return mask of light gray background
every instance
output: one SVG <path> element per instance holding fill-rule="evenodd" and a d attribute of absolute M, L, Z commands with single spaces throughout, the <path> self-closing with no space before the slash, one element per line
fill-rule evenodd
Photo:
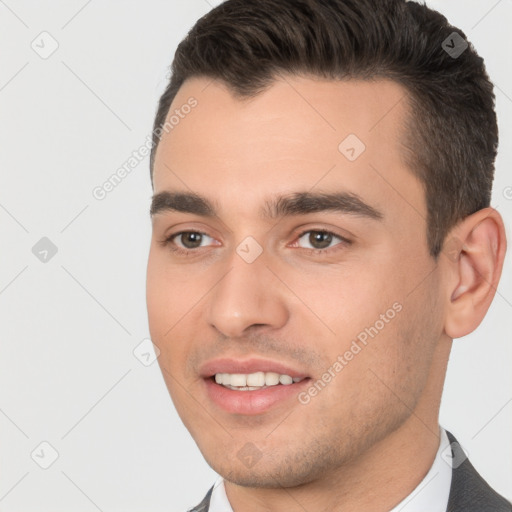
<path fill-rule="evenodd" d="M 145 300 L 145 271 L 150 234 L 148 209 L 151 195 L 147 157 L 102 201 L 93 198 L 92 190 L 107 180 L 145 141 L 151 130 L 157 99 L 163 90 L 175 47 L 195 21 L 215 5 L 212 0 L 123 1 L 77 0 L 28 1 L 0 0 L 0 213 L 2 244 L 0 272 L 0 511 L 29 511 L 179 511 L 198 503 L 215 478 L 175 412 L 156 362 L 146 368 L 132 352 L 148 335 Z M 488 315 L 476 333 L 454 342 L 441 413 L 441 423 L 455 434 L 480 472 L 499 491 L 512 500 L 512 345 L 512 301 L 511 256 L 509 252 L 499 291 Z M 431 0 L 428 4 L 444 13 L 452 23 L 461 28 L 483 56 L 496 89 L 501 141 L 492 205 L 505 217 L 512 246 L 512 134 L 512 77 L 510 68 L 512 1 Z M 44 236 L 57 245 L 58 253 L 44 264 L 30 250 Z M 51 450 L 40 442 L 50 443 L 60 456 L 47 470 L 37 465 L 51 462 Z M 45 60 L 30 46 L 49 52 L 53 39 L 60 46 Z"/>

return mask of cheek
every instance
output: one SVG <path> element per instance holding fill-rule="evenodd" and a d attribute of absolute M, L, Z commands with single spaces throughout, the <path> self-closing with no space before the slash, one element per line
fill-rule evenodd
<path fill-rule="evenodd" d="M 412 310 L 408 311 L 404 308 L 379 330 L 374 331 L 370 329 L 374 324 L 367 323 L 366 330 L 359 331 L 366 334 L 365 343 L 360 342 L 357 337 L 339 336 L 336 349 L 330 348 L 330 365 L 341 361 L 341 370 L 333 368 L 336 375 L 319 395 L 316 405 L 319 416 L 335 425 L 342 425 L 350 432 L 349 422 L 356 428 L 362 425 L 374 425 L 376 430 L 381 427 L 387 427 L 406 418 L 418 402 L 427 379 L 431 360 L 428 346 L 423 348 L 419 342 L 421 327 L 414 320 L 410 322 Z"/>
<path fill-rule="evenodd" d="M 393 305 L 401 295 L 398 289 L 399 283 L 387 279 L 387 274 L 381 265 L 379 270 L 355 261 L 351 261 L 330 268 L 320 267 L 314 271 L 299 273 L 291 269 L 282 272 L 283 279 L 294 291 L 302 303 L 297 310 L 296 320 L 304 314 L 304 305 L 330 329 L 332 337 L 342 342 L 338 347 L 334 347 L 331 338 L 328 343 L 334 348 L 343 348 L 343 341 L 354 338 L 360 333 L 380 321 L 380 315 L 385 314 Z M 326 338 L 330 338 L 328 330 L 325 331 Z M 313 318 L 311 314 L 307 314 L 307 318 Z M 391 311 L 394 317 L 395 311 Z"/>
<path fill-rule="evenodd" d="M 160 351 L 158 361 L 168 388 L 179 403 L 187 398 L 187 392 L 182 397 L 184 381 L 190 379 L 190 370 L 188 364 L 190 352 L 194 345 L 194 340 L 200 339 L 202 329 L 204 325 L 204 316 L 203 311 L 206 282 L 204 275 L 197 275 L 183 268 L 170 265 L 166 253 L 158 248 L 151 251 L 148 259 L 146 295 L 149 329 L 152 341 Z"/>
<path fill-rule="evenodd" d="M 172 277 L 164 260 L 158 252 L 150 251 L 147 270 L 146 291 L 146 298 L 149 329 L 152 342 L 157 346 L 160 351 L 158 361 L 169 390 L 174 387 L 174 382 L 170 375 L 174 376 L 177 362 L 183 358 L 182 348 L 176 341 L 176 333 L 180 325 L 179 320 L 184 314 L 182 302 L 186 302 L 183 298 L 183 294 L 174 287 Z"/>
<path fill-rule="evenodd" d="M 173 268 L 169 263 L 168 259 L 163 251 L 151 248 L 148 260 L 146 284 L 146 299 L 149 325 L 152 336 L 156 339 L 168 338 L 173 331 L 175 326 L 179 324 L 186 314 L 197 300 L 198 291 L 197 280 L 189 277 L 185 270 Z"/>
<path fill-rule="evenodd" d="M 410 295 L 401 301 L 402 308 L 399 314 L 392 320 L 372 343 L 372 347 L 367 354 L 372 356 L 367 362 L 367 370 L 373 374 L 375 385 L 387 388 L 397 401 L 407 405 L 411 409 L 415 406 L 427 382 L 431 368 L 433 355 L 439 339 L 439 334 L 436 329 L 437 319 L 437 307 L 427 297 L 419 295 Z M 421 293 L 429 293 L 423 289 Z"/>
<path fill-rule="evenodd" d="M 151 249 L 148 261 L 146 280 L 146 300 L 148 315 L 149 327 L 153 342 L 162 335 L 166 316 L 165 313 L 168 303 L 168 288 L 166 280 L 161 277 L 165 274 L 165 267 L 156 255 Z"/>
<path fill-rule="evenodd" d="M 348 401 L 368 400 L 369 396 L 386 397 L 390 392 L 386 385 L 398 391 L 406 398 L 417 394 L 416 381 L 421 388 L 427 375 L 436 339 L 430 335 L 432 328 L 431 323 L 435 314 L 435 305 L 427 299 L 429 314 L 425 312 L 425 288 L 418 295 L 409 294 L 410 289 L 405 277 L 391 276 L 384 265 L 379 269 L 363 268 L 330 276 L 323 286 L 307 287 L 308 281 L 315 281 L 310 278 L 301 278 L 302 290 L 309 290 L 300 297 L 332 329 L 331 336 L 326 330 L 317 343 L 317 349 L 326 355 L 327 366 L 325 370 L 341 360 L 342 369 L 337 365 L 335 384 L 328 393 L 336 393 L 331 398 L 336 401 L 340 390 L 353 395 Z"/>

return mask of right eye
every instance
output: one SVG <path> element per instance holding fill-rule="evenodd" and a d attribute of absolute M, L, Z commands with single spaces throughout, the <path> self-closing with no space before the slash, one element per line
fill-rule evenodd
<path fill-rule="evenodd" d="M 181 231 L 179 232 L 170 234 L 166 239 L 161 242 L 161 245 L 165 247 L 169 247 L 171 251 L 180 255 L 188 255 L 193 252 L 197 252 L 197 250 L 210 245 L 220 245 L 210 243 L 215 240 L 210 236 L 205 233 L 196 231 Z"/>

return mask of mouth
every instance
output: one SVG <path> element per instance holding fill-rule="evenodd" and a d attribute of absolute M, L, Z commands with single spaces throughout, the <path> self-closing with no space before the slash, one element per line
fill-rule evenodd
<path fill-rule="evenodd" d="M 267 372 L 259 371 L 250 374 L 236 373 L 217 373 L 210 377 L 215 383 L 236 391 L 250 391 L 264 389 L 274 386 L 281 385 L 288 386 L 300 382 L 307 377 L 295 377 L 285 374 L 280 374 L 276 372 Z"/>
<path fill-rule="evenodd" d="M 300 376 L 293 377 L 287 374 L 280 374 L 276 372 L 267 372 L 259 371 L 248 374 L 217 373 L 203 379 L 206 386 L 206 393 L 211 402 L 224 411 L 231 414 L 248 415 L 262 414 L 278 406 L 286 406 L 291 407 L 299 405 L 298 394 L 309 385 L 310 377 Z"/>

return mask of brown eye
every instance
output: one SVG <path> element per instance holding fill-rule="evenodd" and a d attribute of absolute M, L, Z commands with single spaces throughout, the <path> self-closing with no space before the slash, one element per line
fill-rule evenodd
<path fill-rule="evenodd" d="M 329 247 L 332 241 L 333 237 L 331 233 L 319 231 L 311 231 L 308 238 L 309 243 L 316 249 L 323 249 Z"/>
<path fill-rule="evenodd" d="M 310 249 L 317 250 L 326 249 L 330 247 L 333 241 L 344 242 L 344 240 L 339 236 L 327 231 L 321 230 L 309 230 L 301 234 L 298 239 L 300 247 Z"/>
<path fill-rule="evenodd" d="M 293 246 L 312 251 L 319 255 L 330 253 L 334 251 L 341 250 L 353 244 L 352 241 L 345 237 L 329 230 L 318 228 L 320 229 L 311 229 L 305 230 L 301 233 L 293 244 Z"/>
<path fill-rule="evenodd" d="M 180 243 L 177 245 L 187 249 L 194 249 L 200 247 L 202 242 L 205 237 L 210 238 L 202 233 L 196 232 L 182 232 L 174 235 L 173 239 L 174 241 L 178 240 Z"/>

